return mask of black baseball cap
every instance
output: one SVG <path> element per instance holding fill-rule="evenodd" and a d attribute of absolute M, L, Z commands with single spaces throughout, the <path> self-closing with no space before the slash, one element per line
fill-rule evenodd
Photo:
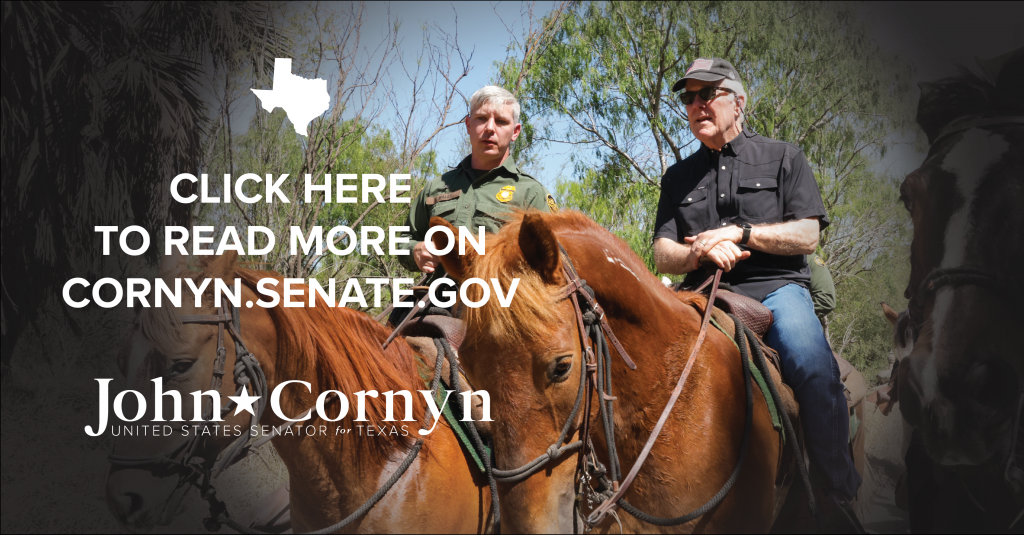
<path fill-rule="evenodd" d="M 675 92 L 682 90 L 685 86 L 686 80 L 691 79 L 706 81 L 716 81 L 728 78 L 728 79 L 739 81 L 740 79 L 738 73 L 731 63 L 724 59 L 718 58 L 697 58 L 690 66 L 687 70 L 683 78 L 676 82 L 672 87 L 672 91 Z"/>

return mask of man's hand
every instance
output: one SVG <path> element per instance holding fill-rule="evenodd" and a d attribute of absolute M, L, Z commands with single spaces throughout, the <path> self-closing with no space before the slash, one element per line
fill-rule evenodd
<path fill-rule="evenodd" d="M 414 261 L 421 271 L 425 273 L 433 273 L 437 267 L 441 265 L 440 258 L 427 250 L 425 242 L 419 242 L 414 247 L 412 252 Z"/>
<path fill-rule="evenodd" d="M 738 243 L 742 239 L 743 231 L 740 227 L 731 225 L 729 226 L 705 231 L 694 237 L 684 237 L 685 242 L 690 245 L 693 253 L 698 259 L 705 256 L 720 243 L 724 242 L 728 242 L 734 245 Z"/>
<path fill-rule="evenodd" d="M 744 260 L 751 255 L 750 251 L 741 250 L 737 245 L 732 242 L 727 240 L 722 240 L 704 256 L 712 261 L 727 273 L 737 265 L 739 261 Z"/>

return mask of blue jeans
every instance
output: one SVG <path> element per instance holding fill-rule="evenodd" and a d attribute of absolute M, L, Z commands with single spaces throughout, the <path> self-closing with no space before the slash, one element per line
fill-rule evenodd
<path fill-rule="evenodd" d="M 849 453 L 849 416 L 843 385 L 840 380 L 839 369 L 814 311 L 809 290 L 796 284 L 788 284 L 769 294 L 762 303 L 773 312 L 774 322 L 765 339 L 769 346 L 779 352 L 784 380 L 792 389 L 800 406 L 800 416 L 811 461 L 829 487 L 825 491 L 837 490 L 852 499 L 862 482 Z"/>

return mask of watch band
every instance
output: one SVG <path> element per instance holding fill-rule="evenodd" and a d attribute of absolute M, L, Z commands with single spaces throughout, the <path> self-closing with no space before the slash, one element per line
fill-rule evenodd
<path fill-rule="evenodd" d="M 739 243 L 741 245 L 746 245 L 748 242 L 751 235 L 752 229 L 751 225 L 748 223 L 743 223 L 737 226 L 743 229 L 742 237 Z"/>

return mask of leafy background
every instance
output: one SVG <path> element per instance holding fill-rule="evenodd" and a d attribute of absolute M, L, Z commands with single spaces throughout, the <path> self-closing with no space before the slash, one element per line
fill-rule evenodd
<path fill-rule="evenodd" d="M 909 223 L 897 197 L 901 176 L 890 176 L 879 164 L 899 139 L 914 138 L 912 65 L 875 42 L 850 5 L 813 3 L 629 2 L 522 4 L 520 24 L 507 26 L 505 57 L 477 57 L 453 26 L 423 24 L 413 52 L 399 40 L 402 16 L 358 3 L 38 3 L 2 3 L 2 266 L 3 388 L 2 392 L 3 508 L 2 531 L 104 531 L 114 528 L 101 491 L 109 442 L 89 439 L 76 431 L 96 418 L 94 377 L 120 377 L 112 361 L 134 324 L 133 312 L 124 308 L 69 310 L 60 304 L 60 290 L 66 279 L 155 275 L 158 256 L 102 257 L 94 225 L 144 225 L 160 244 L 164 225 L 203 225 L 268 226 L 279 236 L 276 250 L 243 261 L 296 278 L 411 277 L 391 255 L 287 255 L 287 228 L 403 225 L 406 205 L 325 203 L 322 196 L 289 204 L 177 205 L 165 194 L 176 173 L 322 175 L 340 173 L 412 174 L 414 192 L 447 170 L 438 143 L 453 134 L 466 154 L 469 146 L 457 133 L 471 92 L 467 75 L 474 66 L 489 70 L 491 81 L 515 91 L 523 106 L 524 135 L 514 145 L 514 157 L 527 172 L 549 178 L 560 207 L 579 209 L 627 241 L 654 270 L 650 239 L 661 174 L 697 148 L 670 88 L 696 56 L 725 56 L 739 68 L 751 98 L 747 118 L 749 129 L 800 145 L 812 163 L 832 224 L 822 235 L 819 253 L 833 273 L 839 306 L 827 320 L 831 345 L 872 380 L 886 364 L 892 331 L 878 309 L 881 300 L 901 310 L 908 269 Z M 292 57 L 295 74 L 328 79 L 332 108 L 309 126 L 309 138 L 296 135 L 282 110 L 242 115 L 254 88 L 271 88 L 274 57 Z M 272 452 L 239 467 L 224 491 L 240 509 L 284 480 L 283 468 Z M 170 530 L 201 531 L 202 505 L 196 496 Z M 550 160 L 552 150 L 570 154 L 560 172 Z"/>

